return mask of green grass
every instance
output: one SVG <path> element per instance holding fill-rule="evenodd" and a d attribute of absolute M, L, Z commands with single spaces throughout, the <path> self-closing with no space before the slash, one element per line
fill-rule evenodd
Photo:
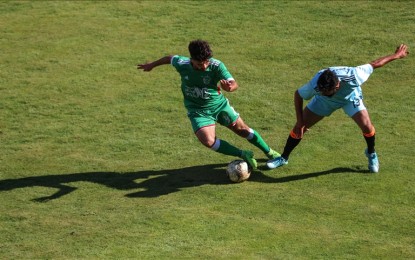
<path fill-rule="evenodd" d="M 0 202 L 0 259 L 125 259 L 411 259 L 415 258 L 415 191 L 412 177 L 415 172 L 413 142 L 414 109 L 413 88 L 415 9 L 412 2 L 357 2 L 202 1 L 2 1 L 0 5 Z M 246 183 L 230 184 L 225 175 L 225 166 L 234 158 L 220 155 L 205 148 L 194 137 L 183 106 L 178 75 L 171 66 L 160 67 L 149 73 L 137 71 L 135 65 L 171 54 L 187 55 L 187 43 L 197 37 L 211 42 L 215 57 L 223 61 L 241 86 L 238 91 L 227 95 L 247 123 L 258 131 L 277 150 L 281 150 L 295 119 L 292 101 L 294 91 L 322 68 L 333 65 L 359 65 L 390 53 L 400 43 L 409 44 L 411 55 L 376 71 L 364 86 L 365 102 L 377 131 L 377 144 L 381 165 L 381 173 L 373 175 L 366 172 L 367 161 L 363 154 L 365 143 L 357 126 L 340 111 L 313 128 L 290 158 L 290 165 L 271 171 L 264 170 L 261 152 L 223 127 L 217 127 L 217 135 L 242 148 L 255 150 L 261 166 Z"/>

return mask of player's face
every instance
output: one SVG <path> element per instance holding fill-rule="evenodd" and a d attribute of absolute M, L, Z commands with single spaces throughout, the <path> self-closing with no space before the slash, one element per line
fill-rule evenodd
<path fill-rule="evenodd" d="M 329 90 L 321 91 L 321 93 L 323 96 L 327 96 L 330 97 L 337 93 L 338 89 L 339 91 L 340 85 L 340 80 L 338 83 L 333 89 Z"/>
<path fill-rule="evenodd" d="M 198 60 L 191 59 L 191 63 L 194 69 L 196 70 L 205 71 L 209 65 L 209 60 L 202 61 L 198 61 Z"/>

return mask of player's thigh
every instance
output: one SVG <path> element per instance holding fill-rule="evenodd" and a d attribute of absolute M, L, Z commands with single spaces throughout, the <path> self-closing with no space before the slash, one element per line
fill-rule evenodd
<path fill-rule="evenodd" d="M 202 144 L 208 147 L 212 147 L 214 144 L 216 140 L 215 125 L 209 125 L 199 129 L 194 133 Z"/>
<path fill-rule="evenodd" d="M 193 130 L 200 142 L 206 146 L 210 147 L 214 143 L 215 139 L 215 120 L 212 116 L 206 115 L 202 113 L 196 112 L 188 112 L 188 117 L 191 123 L 192 127 Z"/>
<path fill-rule="evenodd" d="M 318 122 L 324 118 L 324 116 L 319 115 L 310 110 L 308 107 L 305 107 L 303 113 L 303 119 L 305 126 L 306 129 L 310 128 Z"/>
<path fill-rule="evenodd" d="M 373 126 L 368 112 L 361 98 L 355 98 L 355 99 L 343 107 L 344 112 L 350 117 L 354 120 L 359 127 L 364 133 L 368 133 L 372 131 L 373 130 Z"/>
<path fill-rule="evenodd" d="M 245 124 L 240 118 L 239 113 L 230 105 L 228 101 L 222 105 L 216 112 L 216 118 L 218 123 L 224 126 L 229 127 L 236 124 L 240 125 Z"/>
<path fill-rule="evenodd" d="M 250 133 L 250 129 L 249 127 L 240 116 L 238 112 L 227 102 L 226 105 L 223 106 L 220 111 L 217 115 L 217 121 L 222 125 L 227 127 L 233 131 L 233 132 L 242 137 L 247 137 Z"/>
<path fill-rule="evenodd" d="M 365 110 L 361 110 L 353 115 L 352 118 L 356 123 L 362 131 L 364 133 L 368 133 L 372 132 L 374 127 L 373 126 L 368 112 L 365 108 Z"/>

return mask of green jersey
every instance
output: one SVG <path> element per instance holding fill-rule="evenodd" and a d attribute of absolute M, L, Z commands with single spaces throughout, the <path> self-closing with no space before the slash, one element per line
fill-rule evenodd
<path fill-rule="evenodd" d="M 231 80 L 233 77 L 222 62 L 213 58 L 209 59 L 209 64 L 206 70 L 204 71 L 195 70 L 191 65 L 190 58 L 176 55 L 172 58 L 171 63 L 177 70 L 181 77 L 181 88 L 184 98 L 184 105 L 189 111 L 198 110 L 206 110 L 213 109 L 227 101 L 217 83 L 222 79 Z"/>

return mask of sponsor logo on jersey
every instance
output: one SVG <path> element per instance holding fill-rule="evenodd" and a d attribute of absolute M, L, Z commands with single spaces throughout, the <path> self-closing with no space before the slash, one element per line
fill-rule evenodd
<path fill-rule="evenodd" d="M 184 91 L 185 96 L 192 98 L 210 99 L 211 95 L 212 94 L 208 92 L 208 88 L 202 88 L 196 87 L 190 88 L 192 87 L 185 86 Z"/>

